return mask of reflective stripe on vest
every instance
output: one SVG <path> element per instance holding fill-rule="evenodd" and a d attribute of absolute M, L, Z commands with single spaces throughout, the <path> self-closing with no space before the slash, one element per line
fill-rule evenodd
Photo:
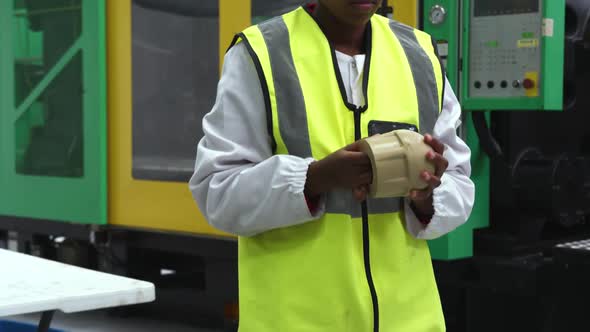
<path fill-rule="evenodd" d="M 272 72 L 273 80 L 269 85 L 274 96 L 273 111 L 267 113 L 278 118 L 278 127 L 284 146 L 280 154 L 288 154 L 303 157 L 308 157 L 312 155 L 308 132 L 300 129 L 307 128 L 307 122 L 305 102 L 291 52 L 289 32 L 283 17 L 279 16 L 257 26 L 261 35 L 253 34 L 252 39 L 262 39 L 267 47 L 268 58 Z M 420 132 L 424 134 L 432 132 L 442 106 L 442 99 L 438 96 L 443 86 L 442 75 L 437 77 L 433 68 L 433 61 L 438 64 L 438 59 L 429 54 L 424 50 L 423 46 L 431 46 L 431 41 L 427 40 L 420 43 L 414 29 L 395 21 L 389 21 L 389 26 L 400 42 L 409 61 L 417 94 L 420 121 L 419 126 Z M 326 211 L 330 213 L 348 214 L 354 217 L 360 217 L 360 207 L 353 203 L 354 199 L 350 192 L 336 192 L 328 195 Z M 371 199 L 370 209 L 372 213 L 384 213 L 399 212 L 402 203 L 397 199 Z M 429 38 L 426 34 L 422 33 L 422 39 Z M 273 122 L 271 117 L 268 121 Z"/>
<path fill-rule="evenodd" d="M 411 68 L 417 93 L 420 121 L 420 132 L 424 134 L 433 132 L 434 127 L 440 111 L 442 108 L 442 98 L 439 98 L 439 87 L 441 83 L 437 81 L 436 75 L 432 65 L 433 61 L 419 43 L 414 29 L 391 20 L 390 25 L 392 30 L 396 35 L 402 46 L 410 63 Z M 431 45 L 430 40 L 427 45 Z"/>
<path fill-rule="evenodd" d="M 351 191 L 330 192 L 326 199 L 326 213 L 321 219 L 296 226 L 271 231 L 252 237 L 239 239 L 240 332 L 293 331 L 327 332 L 356 331 L 443 331 L 444 323 L 426 241 L 415 240 L 405 231 L 400 198 L 368 200 L 368 212 L 371 270 L 375 290 L 379 303 L 376 323 L 364 268 L 361 206 L 353 199 Z M 355 132 L 354 107 L 347 102 L 333 50 L 311 15 L 302 8 L 247 29 L 238 36 L 246 45 L 257 69 L 267 108 L 270 134 L 276 144 L 275 153 L 320 159 L 354 141 Z M 426 34 L 379 16 L 374 16 L 367 31 L 367 51 L 363 87 L 366 105 L 359 109 L 362 136 L 368 136 L 368 123 L 372 120 L 407 123 L 417 126 L 422 133 L 431 133 L 441 108 L 444 84 L 444 77 L 430 37 Z"/>

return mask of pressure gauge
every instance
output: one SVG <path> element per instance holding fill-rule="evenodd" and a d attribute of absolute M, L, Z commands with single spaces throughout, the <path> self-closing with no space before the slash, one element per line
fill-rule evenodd
<path fill-rule="evenodd" d="M 434 25 L 438 25 L 443 24 L 445 20 L 447 15 L 445 8 L 439 5 L 434 5 L 436 6 L 433 6 L 430 12 L 430 22 Z"/>

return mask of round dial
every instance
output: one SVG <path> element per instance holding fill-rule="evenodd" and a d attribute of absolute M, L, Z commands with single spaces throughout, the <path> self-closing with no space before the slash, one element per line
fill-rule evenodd
<path fill-rule="evenodd" d="M 447 14 L 445 8 L 439 5 L 434 5 L 436 6 L 433 6 L 430 12 L 430 22 L 435 25 L 439 25 L 443 23 L 445 21 Z"/>

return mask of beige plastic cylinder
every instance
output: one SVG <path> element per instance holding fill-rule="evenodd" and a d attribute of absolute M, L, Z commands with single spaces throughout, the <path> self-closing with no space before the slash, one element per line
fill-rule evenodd
<path fill-rule="evenodd" d="M 398 197 L 403 197 L 408 196 L 411 190 L 419 190 L 427 187 L 427 183 L 420 178 L 420 173 L 425 170 L 434 173 L 435 169 L 434 165 L 425 158 L 428 151 L 433 150 L 424 141 L 424 137 L 418 133 L 408 130 L 397 130 L 388 133 L 376 135 L 365 139 L 361 141 L 361 150 L 369 156 L 372 164 L 373 180 L 370 186 L 370 196 L 375 198 Z"/>

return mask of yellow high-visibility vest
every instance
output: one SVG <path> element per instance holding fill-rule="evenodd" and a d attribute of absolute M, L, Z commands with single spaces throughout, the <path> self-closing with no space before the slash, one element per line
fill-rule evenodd
<path fill-rule="evenodd" d="M 405 229 L 401 198 L 371 199 L 362 204 L 355 201 L 350 191 L 338 191 L 327 194 L 326 213 L 321 219 L 296 226 L 271 231 L 252 237 L 239 237 L 239 278 L 240 332 L 436 332 L 446 330 L 427 242 L 412 237 Z M 366 105 L 358 108 L 348 102 L 333 49 L 311 14 L 303 7 L 250 28 L 237 35 L 234 42 L 244 42 L 258 72 L 266 106 L 269 133 L 272 138 L 275 153 L 322 159 L 331 153 L 369 134 L 369 127 L 395 128 L 401 124 L 414 126 L 423 133 L 431 133 L 442 106 L 444 90 L 444 72 L 430 36 L 425 33 L 378 15 L 372 18 L 367 30 L 363 89 Z"/>

